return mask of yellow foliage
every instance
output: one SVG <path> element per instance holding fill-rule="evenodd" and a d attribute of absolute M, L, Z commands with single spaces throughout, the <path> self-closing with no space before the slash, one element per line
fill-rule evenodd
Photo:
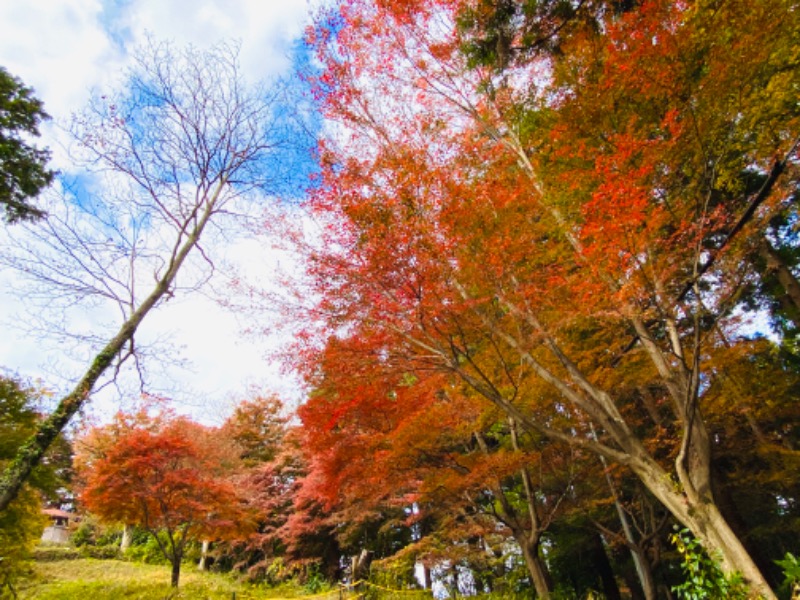
<path fill-rule="evenodd" d="M 46 520 L 41 511 L 41 505 L 38 493 L 26 485 L 21 490 L 17 498 L 9 505 L 8 509 L 0 513 L 0 596 L 7 585 L 13 583 L 21 568 L 21 564 L 29 558 L 32 551 L 37 542 L 41 537 Z"/>

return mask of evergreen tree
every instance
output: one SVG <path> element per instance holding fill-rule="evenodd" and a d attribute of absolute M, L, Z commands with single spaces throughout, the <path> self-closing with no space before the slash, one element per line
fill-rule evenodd
<path fill-rule="evenodd" d="M 39 136 L 39 124 L 50 117 L 44 112 L 43 103 L 34 97 L 32 89 L 26 86 L 17 78 L 8 73 L 6 69 L 0 66 L 0 206 L 7 222 L 12 223 L 21 220 L 31 220 L 43 217 L 45 213 L 30 202 L 52 182 L 55 172 L 47 168 L 50 152 L 31 145 L 29 138 Z"/>

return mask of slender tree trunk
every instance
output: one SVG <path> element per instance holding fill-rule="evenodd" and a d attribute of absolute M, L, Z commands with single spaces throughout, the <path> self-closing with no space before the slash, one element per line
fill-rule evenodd
<path fill-rule="evenodd" d="M 637 574 L 641 585 L 645 600 L 657 600 L 657 589 L 651 567 L 643 548 L 637 545 L 636 547 L 631 549 L 637 568 Z"/>
<path fill-rule="evenodd" d="M 602 539 L 600 535 L 596 532 L 591 535 L 591 559 L 596 568 L 602 582 L 604 597 L 610 600 L 621 600 L 621 593 L 617 582 Z"/>
<path fill-rule="evenodd" d="M 527 529 L 518 518 L 516 511 L 507 498 L 498 480 L 493 491 L 499 502 L 498 515 L 506 526 L 510 528 L 514 537 L 522 551 L 525 562 L 532 579 L 538 598 L 550 599 L 550 588 L 547 570 L 538 553 L 539 543 L 543 530 L 535 506 L 535 496 L 532 483 L 527 469 L 523 468 L 520 473 L 524 488 L 530 523 Z M 515 451 L 520 451 L 517 433 L 517 423 L 515 419 L 509 417 L 509 422 L 512 444 Z M 477 431 L 473 434 L 479 446 L 484 454 L 489 455 L 488 446 L 481 432 Z"/>
<path fill-rule="evenodd" d="M 198 570 L 202 571 L 206 571 L 208 567 L 207 563 L 208 559 L 208 554 L 210 546 L 210 542 L 207 540 L 203 540 L 201 548 L 201 556 L 198 565 Z"/>
<path fill-rule="evenodd" d="M 124 525 L 123 528 L 122 537 L 120 545 L 120 551 L 124 553 L 130 546 L 132 539 L 131 530 L 128 525 Z"/>
<path fill-rule="evenodd" d="M 180 573 L 181 563 L 181 556 L 174 556 L 171 562 L 171 587 L 177 588 L 179 584 Z"/>
<path fill-rule="evenodd" d="M 632 529 L 627 515 L 621 503 L 614 483 L 609 473 L 607 459 L 601 454 L 599 458 L 604 469 L 606 481 L 614 501 L 615 508 L 626 539 L 639 580 L 643 592 L 644 592 L 646 600 L 655 600 L 655 589 L 649 564 L 643 551 L 634 538 Z M 591 428 L 592 437 L 596 440 L 597 438 L 594 428 Z"/>
<path fill-rule="evenodd" d="M 533 581 L 536 597 L 545 600 L 550 599 L 550 588 L 548 575 L 546 567 L 538 552 L 539 543 L 533 544 L 528 543 L 524 540 L 518 540 L 521 548 L 526 565 Z"/>
<path fill-rule="evenodd" d="M 523 550 L 523 554 L 533 580 L 537 596 L 544 599 L 549 599 L 551 586 L 549 574 L 546 566 L 539 553 L 541 535 L 547 528 L 542 525 L 537 509 L 534 488 L 528 469 L 524 467 L 520 473 L 524 488 L 530 522 L 528 533 L 520 531 L 520 544 Z M 513 447 L 518 453 L 520 450 L 517 429 L 517 422 L 513 419 L 509 419 L 510 430 Z"/>
<path fill-rule="evenodd" d="M 800 283 L 794 275 L 791 270 L 783 259 L 766 238 L 763 238 L 759 248 L 759 253 L 766 264 L 767 270 L 774 273 L 785 294 L 784 298 L 779 300 L 784 304 L 789 304 L 794 308 L 791 312 L 794 317 L 800 314 Z M 800 325 L 797 321 L 795 325 Z"/>
<path fill-rule="evenodd" d="M 641 582 L 634 568 L 633 570 L 625 568 L 620 571 L 620 574 L 624 581 L 628 591 L 628 595 L 625 597 L 631 600 L 645 600 L 645 598 L 641 588 Z"/>
<path fill-rule="evenodd" d="M 426 565 L 422 565 L 423 575 L 423 581 L 424 589 L 428 590 L 432 590 L 432 576 L 431 569 Z"/>

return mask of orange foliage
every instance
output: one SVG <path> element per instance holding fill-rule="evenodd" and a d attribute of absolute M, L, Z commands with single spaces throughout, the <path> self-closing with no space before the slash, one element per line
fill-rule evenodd
<path fill-rule="evenodd" d="M 162 550 L 173 566 L 173 585 L 177 585 L 177 575 L 186 543 L 191 540 L 210 539 L 229 539 L 246 533 L 253 527 L 253 520 L 229 477 L 231 465 L 225 465 L 224 458 L 231 455 L 223 449 L 214 448 L 214 438 L 207 428 L 182 418 L 174 418 L 140 426 L 135 424 L 104 445 L 102 453 L 83 466 L 82 477 L 85 483 L 79 499 L 91 512 L 106 522 L 138 526 L 148 531 L 158 540 Z M 158 537 L 158 532 L 165 532 L 169 543 L 165 545 Z"/>

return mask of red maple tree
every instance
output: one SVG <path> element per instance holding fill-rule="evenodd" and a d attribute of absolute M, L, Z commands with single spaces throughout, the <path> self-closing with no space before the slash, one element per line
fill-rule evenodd
<path fill-rule="evenodd" d="M 323 145 L 322 175 L 307 204 L 324 227 L 318 251 L 309 253 L 309 268 L 331 340 L 359 336 L 360 357 L 336 364 L 369 384 L 391 363 L 402 372 L 438 371 L 458 379 L 525 429 L 624 466 L 732 572 L 739 571 L 757 592 L 771 598 L 767 582 L 719 507 L 714 491 L 709 382 L 716 381 L 715 359 L 739 332 L 731 309 L 744 282 L 760 276 L 746 254 L 761 245 L 770 257 L 767 224 L 788 201 L 797 184 L 797 111 L 781 100 L 793 86 L 785 73 L 798 71 L 779 43 L 791 43 L 793 14 L 783 5 L 786 20 L 757 16 L 742 2 L 726 3 L 720 12 L 689 3 L 652 0 L 626 8 L 600 2 L 585 3 L 590 14 L 574 14 L 564 27 L 553 20 L 547 38 L 529 37 L 527 3 L 350 0 L 311 34 L 325 68 L 317 87 L 326 116 L 337 123 Z M 313 378 L 332 343 L 321 335 L 316 348 L 297 357 Z M 331 418 L 352 411 L 353 397 L 340 391 L 326 398 Z M 387 402 L 373 408 L 363 401 L 360 426 L 385 415 Z M 648 393 L 664 414 L 648 415 Z M 740 57 L 735 68 L 726 68 L 728 50 Z M 724 19 L 742 28 L 735 42 Z M 763 89 L 774 89 L 774 102 L 764 103 Z M 419 406 L 419 397 L 410 397 L 405 409 Z"/>
<path fill-rule="evenodd" d="M 123 431 L 93 460 L 87 461 L 83 466 L 85 486 L 80 496 L 82 503 L 102 520 L 139 526 L 151 534 L 172 566 L 171 584 L 178 586 L 181 562 L 188 542 L 201 539 L 227 539 L 244 534 L 251 528 L 252 519 L 246 510 L 233 484 L 226 478 L 221 458 L 226 453 L 209 451 L 204 443 L 212 439 L 205 427 L 181 418 L 163 422 L 159 428 L 134 427 Z"/>

